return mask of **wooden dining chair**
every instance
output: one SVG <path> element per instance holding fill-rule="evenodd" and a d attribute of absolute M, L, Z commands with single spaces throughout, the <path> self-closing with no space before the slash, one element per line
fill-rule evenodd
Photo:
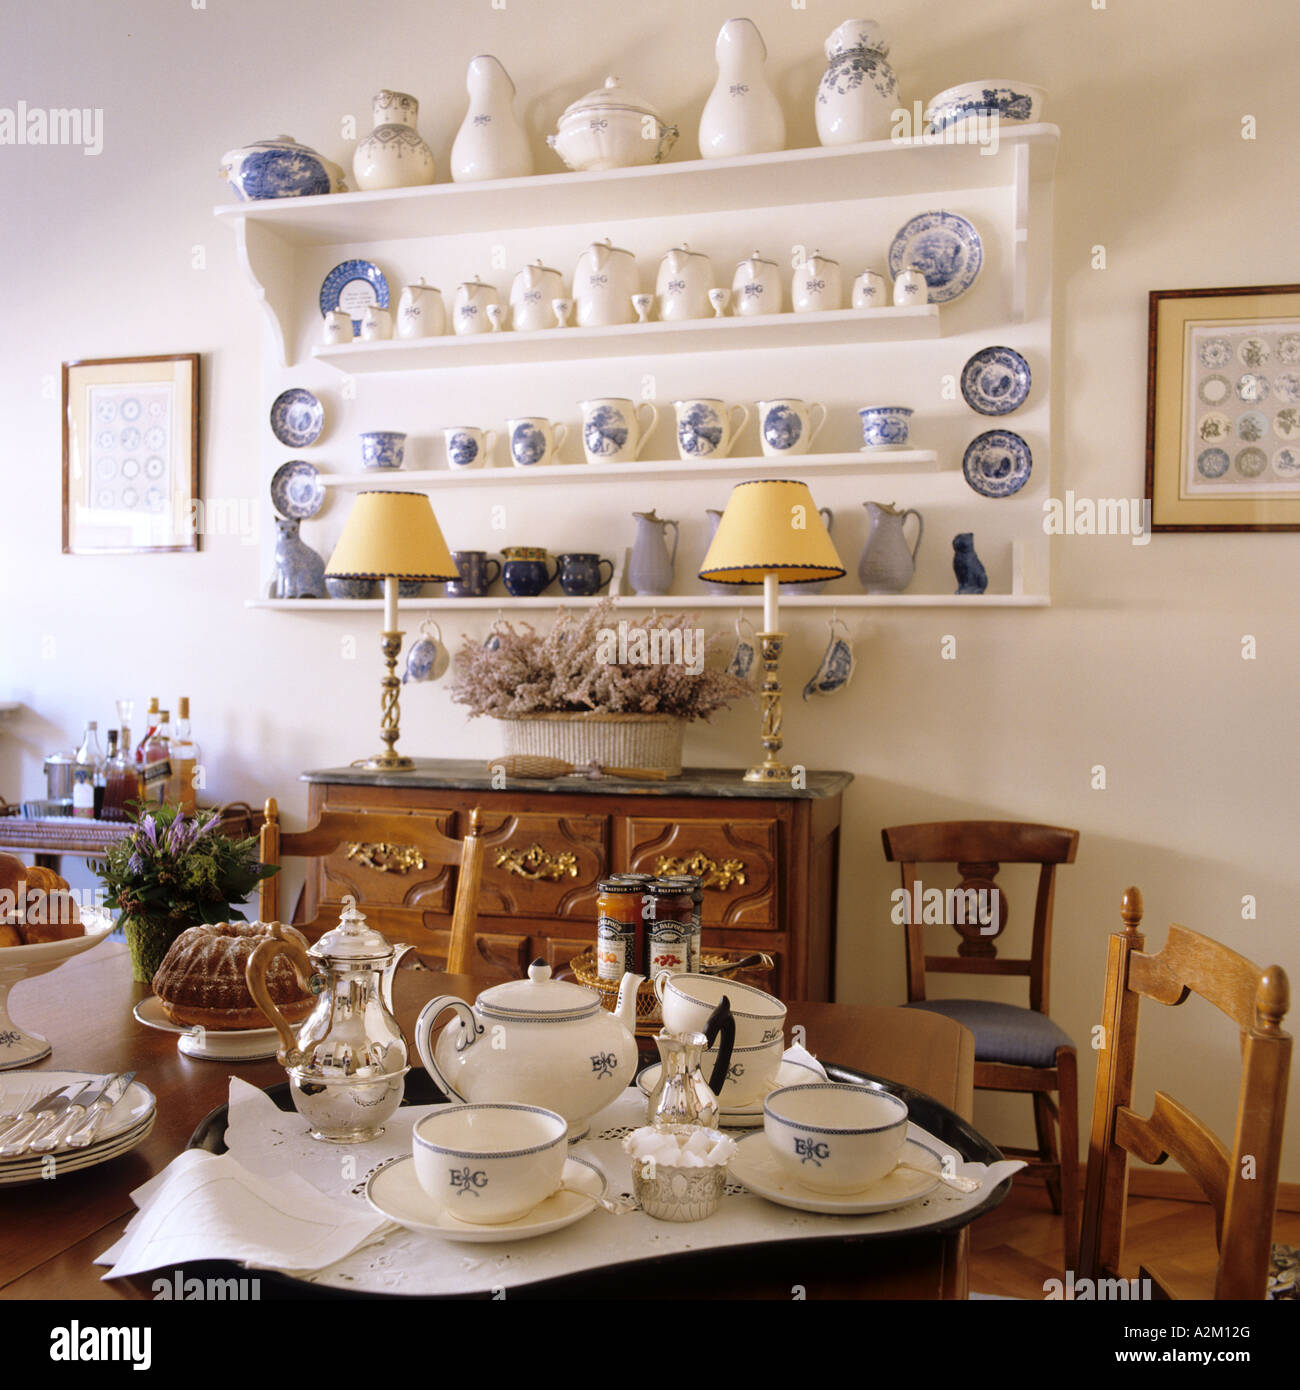
<path fill-rule="evenodd" d="M 1077 830 L 1027 823 L 970 820 L 897 826 L 882 830 L 885 857 L 902 865 L 908 1005 L 948 1016 L 971 1030 L 975 1039 L 975 1088 L 1028 1094 L 1032 1097 L 1037 1143 L 1036 1149 L 1002 1147 L 1006 1156 L 1025 1159 L 1029 1171 L 1044 1174 L 1053 1210 L 1063 1216 L 1065 1258 L 1068 1266 L 1078 1236 L 1079 1194 L 1077 1051 L 1068 1035 L 1049 1016 L 1050 953 L 1056 866 L 1074 862 L 1078 840 Z M 1008 918 L 1006 898 L 995 880 L 1002 864 L 1038 864 L 1039 869 L 1029 958 L 1004 958 L 997 955 L 997 940 Z M 1029 1008 L 977 998 L 927 1000 L 925 978 L 929 972 L 1029 977 Z M 961 937 L 956 955 L 927 955 L 923 933 L 927 921 L 925 885 L 916 872 L 918 864 L 955 864 L 962 881 L 956 890 L 945 890 L 942 920 Z M 984 903 L 989 921 L 970 909 Z"/>
<path fill-rule="evenodd" d="M 446 836 L 402 813 L 323 811 L 315 824 L 304 831 L 291 833 L 281 830 L 277 801 L 268 797 L 259 842 L 260 859 L 267 864 L 281 865 L 285 857 L 320 858 L 345 844 L 363 842 L 415 847 L 428 863 L 459 866 L 445 970 L 455 974 L 471 973 L 476 954 L 476 926 L 483 854 L 480 812 L 476 807 L 471 813 L 469 833 L 461 840 Z M 281 920 L 279 874 L 263 879 L 259 886 L 259 918 L 268 922 Z M 313 921 L 297 924 L 311 937 L 337 925 L 337 904 L 321 904 Z"/>
<path fill-rule="evenodd" d="M 1292 1042 L 1280 1026 L 1289 1006 L 1289 983 L 1282 967 L 1260 968 L 1230 948 L 1179 925 L 1171 925 L 1164 948 L 1154 954 L 1144 953 L 1142 894 L 1132 886 L 1123 895 L 1121 914 L 1124 926 L 1110 941 L 1079 1257 L 1080 1278 L 1117 1278 L 1124 1247 L 1129 1154 L 1156 1165 L 1172 1156 L 1197 1183 L 1213 1207 L 1219 1258 L 1214 1279 L 1144 1268 L 1139 1273 L 1167 1298 L 1263 1299 L 1266 1295 Z M 1242 1068 L 1232 1149 L 1166 1092 L 1156 1091 L 1151 1115 L 1144 1118 L 1131 1109 L 1140 998 L 1175 1007 L 1184 1003 L 1193 993 L 1205 999 L 1238 1025 L 1241 1040 Z"/>

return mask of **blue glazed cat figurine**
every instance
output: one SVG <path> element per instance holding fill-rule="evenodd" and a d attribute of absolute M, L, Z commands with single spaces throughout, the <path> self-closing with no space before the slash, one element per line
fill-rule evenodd
<path fill-rule="evenodd" d="M 300 520 L 276 518 L 277 538 L 274 556 L 275 564 L 274 597 L 282 599 L 299 598 L 321 598 L 325 596 L 324 573 L 325 563 L 322 557 L 302 541 L 299 534 Z"/>
<path fill-rule="evenodd" d="M 957 594 L 983 594 L 987 588 L 988 580 L 986 570 L 973 547 L 973 532 L 955 534 L 953 541 L 953 567 L 958 583 Z"/>

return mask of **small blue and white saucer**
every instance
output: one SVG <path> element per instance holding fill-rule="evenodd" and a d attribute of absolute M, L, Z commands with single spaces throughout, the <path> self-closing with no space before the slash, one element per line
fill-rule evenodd
<path fill-rule="evenodd" d="M 968 405 L 981 414 L 995 416 L 1009 414 L 1024 404 L 1030 392 L 1032 380 L 1029 364 L 1020 354 L 1005 346 L 992 346 L 977 352 L 966 363 L 961 376 L 961 391 Z"/>
<path fill-rule="evenodd" d="M 968 484 L 980 495 L 994 499 L 1004 498 L 1018 492 L 1029 479 L 1032 466 L 1032 454 L 1025 440 L 1012 431 L 991 430 L 980 435 L 968 446 L 963 459 L 963 473 Z"/>
<path fill-rule="evenodd" d="M 314 444 L 322 432 L 324 421 L 323 406 L 317 397 L 303 388 L 290 388 L 279 395 L 273 403 L 270 412 L 271 428 L 278 441 L 289 448 L 303 448 Z"/>
<path fill-rule="evenodd" d="M 270 490 L 273 505 L 281 516 L 290 519 L 307 519 L 317 514 L 323 505 L 325 497 L 325 487 L 321 482 L 316 468 L 309 462 L 302 460 L 291 460 L 277 469 L 271 481 Z"/>

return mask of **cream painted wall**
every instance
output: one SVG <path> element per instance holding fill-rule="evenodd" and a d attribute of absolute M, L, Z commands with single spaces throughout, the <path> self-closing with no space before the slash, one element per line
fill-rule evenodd
<path fill-rule="evenodd" d="M 11 320 L 0 349 L 1 697 L 22 700 L 24 715 L 0 730 L 0 785 L 7 796 L 40 794 L 40 755 L 74 741 L 86 716 L 111 724 L 115 696 L 190 693 L 215 797 L 257 799 L 274 791 L 293 815 L 306 809 L 296 774 L 368 751 L 376 714 L 370 627 L 358 630 L 360 661 L 339 657 L 350 619 L 246 612 L 242 603 L 265 577 L 257 544 L 213 536 L 199 556 L 87 559 L 59 555 L 58 364 L 67 358 L 192 351 L 203 353 L 204 492 L 252 499 L 267 526 L 262 319 L 210 208 L 224 199 L 217 160 L 228 147 L 282 129 L 348 163 L 339 121 L 349 113 L 367 128 L 370 92 L 386 84 L 414 92 L 442 169 L 463 108 L 464 61 L 494 51 L 511 71 L 538 142 L 565 103 L 616 70 L 682 124 L 684 158 L 713 77 L 712 38 L 733 7 L 713 0 L 625 8 L 584 0 L 393 2 L 383 12 L 335 0 L 211 0 L 201 9 L 141 0 L 94 8 L 53 0 L 0 17 L 0 104 L 103 107 L 104 151 L 0 147 L 0 214 Z M 1056 546 L 1050 611 L 874 611 L 858 627 L 859 670 L 851 690 L 815 712 L 793 702 L 787 744 L 808 765 L 848 767 L 857 778 L 846 800 L 838 977 L 840 998 L 890 1004 L 903 992 L 901 934 L 887 922 L 892 876 L 878 851 L 882 824 L 966 815 L 1034 819 L 1079 827 L 1082 848 L 1058 887 L 1053 1013 L 1082 1046 L 1083 1127 L 1091 1110 L 1089 1031 L 1098 1018 L 1106 945 L 1126 883 L 1143 886 L 1153 942 L 1177 919 L 1300 976 L 1294 884 L 1299 662 L 1294 601 L 1298 536 L 1184 536 L 1135 547 L 1123 538 L 1063 538 Z M 1055 221 L 1054 492 L 1133 497 L 1142 487 L 1148 289 L 1294 282 L 1297 193 L 1292 57 L 1300 26 L 1294 0 L 1249 0 L 1226 25 L 1221 4 L 1200 0 L 990 0 L 979 6 L 882 0 L 871 11 L 889 27 L 904 99 L 919 99 L 972 74 L 1017 75 L 1048 88 L 1047 118 L 1062 128 Z M 1236 1040 L 1191 1009 L 1148 1013 L 1140 1082 L 1154 1074 L 1223 1130 L 1230 1128 Z M 807 5 L 755 4 L 796 145 L 814 142 L 810 103 L 824 37 L 847 11 L 812 0 Z M 406 699 L 402 742 L 409 751 L 474 756 L 494 751 L 491 729 L 470 725 L 437 687 Z M 754 716 L 741 711 L 689 736 L 688 760 L 742 766 L 754 749 Z M 1000 1139 L 1024 1138 L 1027 1110 L 980 1099 L 976 1118 Z M 573 543 L 587 524 L 549 493 L 537 527 Z M 823 640 L 812 618 L 791 644 L 790 670 L 811 667 Z M 1300 1181 L 1296 1086 L 1283 1176 Z M 556 411 L 580 382 L 545 381 Z M 322 462 L 347 467 L 347 445 L 333 441 Z M 939 660 L 943 635 L 958 637 L 958 661 Z M 1090 789 L 1092 765 L 1106 765 L 1107 790 Z M 1024 890 L 1011 903 L 1021 927 L 1031 902 Z M 1240 659 L 1245 633 L 1256 636 L 1258 659 Z M 1258 901 L 1257 920 L 1241 920 L 1245 894 Z M 1256 117 L 1257 139 L 1241 140 L 1243 116 Z M 1093 246 L 1106 247 L 1106 270 L 1090 268 Z M 293 379 L 338 388 L 306 368 Z M 723 385 L 749 399 L 743 375 Z M 791 392 L 822 390 L 820 373 Z M 831 383 L 847 403 L 853 382 Z"/>

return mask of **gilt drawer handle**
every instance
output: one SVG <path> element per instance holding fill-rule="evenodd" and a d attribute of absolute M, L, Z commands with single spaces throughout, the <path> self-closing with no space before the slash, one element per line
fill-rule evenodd
<path fill-rule="evenodd" d="M 736 857 L 717 862 L 702 851 L 696 851 L 688 857 L 659 856 L 656 861 L 655 872 L 657 876 L 678 875 L 682 874 L 699 877 L 703 888 L 725 891 L 734 884 L 744 886 L 747 881 L 744 862 Z"/>
<path fill-rule="evenodd" d="M 426 865 L 422 854 L 415 846 L 397 845 L 386 842 L 349 842 L 346 847 L 347 858 L 356 860 L 362 865 L 381 873 L 391 872 L 404 875 L 412 869 L 423 869 Z"/>
<path fill-rule="evenodd" d="M 495 861 L 496 866 L 526 879 L 557 881 L 566 876 L 576 878 L 578 871 L 576 857 L 571 851 L 552 856 L 537 843 L 533 843 L 527 850 L 505 849 L 498 852 Z"/>

